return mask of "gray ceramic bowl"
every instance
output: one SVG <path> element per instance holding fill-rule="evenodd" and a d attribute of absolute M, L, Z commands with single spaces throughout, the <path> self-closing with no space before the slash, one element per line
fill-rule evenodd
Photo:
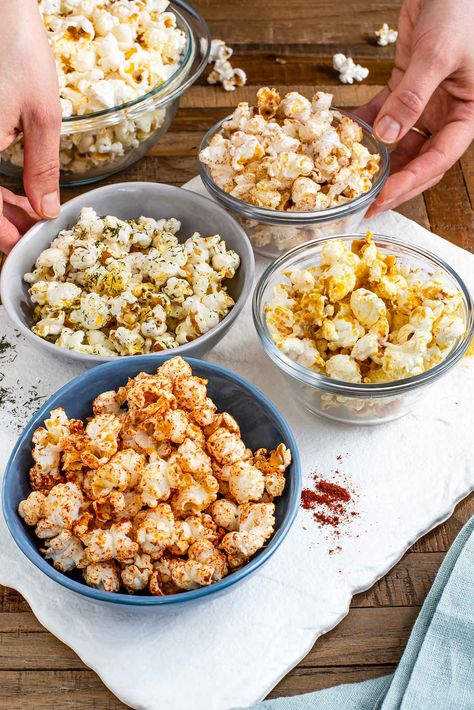
<path fill-rule="evenodd" d="M 185 240 L 196 231 L 202 235 L 219 234 L 229 247 L 239 254 L 242 263 L 234 278 L 227 283 L 229 292 L 235 302 L 235 306 L 221 322 L 208 332 L 191 342 L 173 349 L 170 354 L 200 357 L 218 343 L 238 316 L 252 288 L 254 272 L 254 255 L 249 241 L 244 231 L 225 210 L 209 199 L 182 188 L 157 183 L 133 182 L 110 185 L 86 192 L 64 204 L 59 217 L 52 221 L 42 221 L 33 226 L 18 243 L 8 257 L 3 267 L 0 288 L 1 298 L 8 314 L 18 329 L 32 344 L 47 350 L 54 356 L 91 365 L 117 358 L 91 355 L 61 348 L 32 333 L 32 311 L 27 285 L 23 280 L 24 274 L 31 271 L 38 256 L 51 242 L 60 231 L 73 225 L 77 220 L 82 207 L 87 206 L 94 208 L 99 215 L 113 215 L 122 219 L 137 219 L 141 216 L 157 218 L 177 218 L 182 222 L 179 238 Z"/>

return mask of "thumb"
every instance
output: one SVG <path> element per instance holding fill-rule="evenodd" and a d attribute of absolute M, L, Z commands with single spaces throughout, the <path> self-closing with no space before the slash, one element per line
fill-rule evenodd
<path fill-rule="evenodd" d="M 378 114 L 374 124 L 374 130 L 377 137 L 384 142 L 390 144 L 399 141 L 415 124 L 423 112 L 433 93 L 450 72 L 448 66 L 443 66 L 428 52 L 419 49 L 414 52 L 409 65 L 402 79 L 384 103 Z"/>
<path fill-rule="evenodd" d="M 54 104 L 48 107 L 38 108 L 24 116 L 22 120 L 24 139 L 24 185 L 26 194 L 33 208 L 38 215 L 46 219 L 56 217 L 60 211 L 59 188 L 59 145 L 61 121 L 61 116 L 58 101 L 58 106 Z"/>

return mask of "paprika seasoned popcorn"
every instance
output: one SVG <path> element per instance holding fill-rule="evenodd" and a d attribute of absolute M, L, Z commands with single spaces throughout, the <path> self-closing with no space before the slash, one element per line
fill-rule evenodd
<path fill-rule="evenodd" d="M 64 348 L 99 356 L 132 355 L 166 350 L 194 340 L 218 324 L 235 304 L 225 286 L 226 279 L 232 279 L 240 265 L 239 254 L 228 249 L 219 235 L 201 237 L 197 232 L 183 243 L 179 242 L 177 235 L 181 226 L 179 220 L 143 218 L 125 221 L 112 216 L 100 217 L 90 208 L 82 208 L 77 224 L 59 233 L 50 246 L 39 255 L 32 272 L 25 275 L 25 281 L 30 284 L 29 294 L 33 305 L 33 333 Z"/>
<path fill-rule="evenodd" d="M 64 410 L 58 407 L 33 435 L 33 466 L 30 471 L 31 494 L 19 504 L 18 512 L 41 540 L 41 552 L 61 573 L 80 569 L 87 585 L 106 591 L 146 592 L 160 596 L 210 585 L 246 563 L 274 533 L 274 498 L 284 493 L 286 468 L 291 464 L 291 453 L 282 443 L 273 451 L 248 449 L 241 438 L 239 426 L 229 413 L 219 412 L 207 393 L 207 381 L 192 375 L 191 367 L 179 356 L 166 361 L 154 374 L 140 373 L 119 390 L 101 393 L 94 401 L 92 416 L 86 423 L 68 418 Z"/>
<path fill-rule="evenodd" d="M 371 153 L 362 143 L 363 134 L 361 126 L 350 118 L 331 108 L 332 95 L 318 91 L 311 100 L 296 92 L 291 92 L 282 98 L 275 89 L 264 87 L 257 92 L 257 106 L 251 107 L 246 103 L 240 103 L 230 118 L 223 123 L 221 132 L 214 134 L 209 143 L 199 154 L 200 161 L 209 168 L 212 179 L 218 187 L 232 196 L 256 206 L 279 211 L 314 211 L 326 209 L 347 203 L 371 189 L 373 177 L 379 168 L 380 155 Z"/>
<path fill-rule="evenodd" d="M 441 271 L 430 275 L 401 261 L 396 256 L 380 252 L 368 231 L 365 240 L 353 240 L 351 248 L 341 239 L 330 240 L 322 244 L 319 263 L 303 269 L 293 268 L 284 272 L 287 282 L 278 283 L 265 307 L 265 318 L 274 342 L 284 354 L 304 367 L 345 382 L 374 384 L 401 380 L 421 374 L 444 360 L 466 329 L 463 295 L 449 284 Z"/>

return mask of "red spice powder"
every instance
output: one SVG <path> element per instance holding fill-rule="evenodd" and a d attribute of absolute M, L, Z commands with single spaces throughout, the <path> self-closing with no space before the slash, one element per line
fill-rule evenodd
<path fill-rule="evenodd" d="M 348 490 L 337 484 L 323 480 L 319 480 L 316 485 L 317 489 L 326 496 L 327 500 L 325 502 L 329 503 L 334 500 L 347 501 L 351 500 L 351 496 Z"/>
<path fill-rule="evenodd" d="M 352 500 L 352 496 L 349 490 L 338 484 L 319 478 L 317 472 L 312 476 L 315 483 L 315 489 L 306 488 L 302 491 L 301 500 L 301 508 L 312 511 L 312 517 L 317 524 L 332 527 L 336 532 L 341 524 L 357 514 L 355 511 L 350 511 L 346 508 Z"/>

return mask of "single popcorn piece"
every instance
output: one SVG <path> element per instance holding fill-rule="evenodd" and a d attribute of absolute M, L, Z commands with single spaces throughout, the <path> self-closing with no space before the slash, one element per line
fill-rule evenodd
<path fill-rule="evenodd" d="M 421 374 L 443 360 L 467 328 L 462 295 L 448 286 L 442 273 L 426 274 L 399 261 L 396 256 L 378 250 L 369 231 L 364 240 L 354 240 L 351 245 L 337 238 L 322 242 L 319 262 L 304 269 L 291 268 L 282 275 L 288 280 L 273 286 L 273 295 L 265 306 L 266 322 L 273 340 L 282 353 L 298 364 L 340 381 L 371 384 L 402 379 Z"/>
<path fill-rule="evenodd" d="M 233 53 L 233 50 L 225 44 L 224 40 L 214 39 L 211 42 L 211 48 L 209 58 L 209 63 L 214 65 L 207 78 L 207 82 L 212 85 L 220 83 L 223 87 L 225 91 L 234 91 L 237 87 L 241 87 L 245 85 L 247 81 L 246 73 L 240 68 L 233 68 L 229 60 Z"/>
<path fill-rule="evenodd" d="M 356 122 L 331 109 L 332 95 L 317 91 L 311 100 L 297 92 L 291 92 L 282 98 L 274 88 L 262 87 L 257 91 L 257 107 L 252 107 L 242 101 L 200 154 L 200 161 L 208 167 L 212 179 L 220 189 L 241 200 L 263 208 L 282 211 L 312 211 L 330 208 L 347 202 L 370 190 L 374 176 L 378 169 L 381 155 L 371 154 L 361 142 L 363 138 L 362 130 Z M 290 233 L 283 231 L 281 248 L 288 248 L 284 244 L 292 238 Z M 249 223 L 252 233 L 255 234 L 255 226 Z M 259 229 L 265 231 L 267 227 L 260 225 Z"/>
<path fill-rule="evenodd" d="M 84 548 L 80 540 L 76 537 L 68 530 L 64 530 L 54 538 L 47 540 L 46 544 L 45 559 L 49 559 L 53 561 L 53 566 L 61 572 L 68 572 L 81 565 L 84 555 Z"/>
<path fill-rule="evenodd" d="M 186 34 L 178 25 L 176 15 L 169 9 L 167 0 L 158 3 L 154 0 L 92 0 L 85 2 L 66 0 L 39 0 L 39 9 L 50 47 L 55 60 L 63 118 L 85 115 L 112 108 L 137 99 L 166 82 L 179 68 L 186 51 Z M 62 135 L 60 143 L 60 162 L 62 171 L 78 174 L 84 174 L 108 162 L 112 163 L 123 158 L 127 152 L 136 148 L 164 123 L 166 112 L 162 107 L 147 112 L 135 119 L 126 118 L 117 124 L 104 126 L 100 129 Z M 23 164 L 23 137 L 19 136 L 2 154 L 3 159 L 19 167 Z M 233 81 L 241 81 L 240 73 Z"/>
<path fill-rule="evenodd" d="M 121 584 L 119 570 L 115 562 L 100 562 L 87 565 L 83 572 L 84 579 L 87 585 L 107 592 L 119 592 Z"/>
<path fill-rule="evenodd" d="M 112 525 L 110 529 L 99 529 L 85 535 L 81 538 L 86 547 L 85 554 L 87 559 L 93 562 L 100 562 L 115 559 L 120 562 L 127 563 L 131 563 L 135 555 L 138 551 L 138 544 L 132 540 L 129 536 L 132 529 L 132 523 L 128 521 L 124 521 Z"/>
<path fill-rule="evenodd" d="M 228 247 L 219 235 L 203 237 L 196 233 L 181 245 L 177 235 L 181 225 L 176 219 L 165 220 L 141 217 L 137 220 L 124 221 L 112 216 L 98 217 L 93 209 L 85 207 L 81 211 L 77 224 L 60 232 L 53 242 L 54 246 L 41 253 L 32 272 L 25 275 L 34 309 L 32 330 L 36 335 L 65 348 L 88 354 L 110 357 L 159 352 L 193 340 L 216 326 L 235 304 L 227 291 L 226 280 L 234 277 L 240 265 L 240 256 Z M 244 160 L 246 147 L 241 145 L 240 159 Z"/>
<path fill-rule="evenodd" d="M 376 38 L 377 36 L 377 44 L 380 46 L 387 46 L 388 44 L 392 44 L 396 42 L 398 37 L 398 31 L 390 28 L 387 23 L 383 23 L 375 33 Z"/>
<path fill-rule="evenodd" d="M 360 82 L 367 78 L 369 74 L 369 70 L 359 64 L 354 63 L 354 60 L 350 57 L 346 57 L 343 53 L 338 53 L 333 56 L 333 68 L 339 72 L 339 78 L 342 83 L 351 84 L 355 81 Z"/>
<path fill-rule="evenodd" d="M 179 356 L 166 360 L 155 372 L 138 374 L 116 390 L 100 392 L 92 402 L 91 415 L 85 422 L 68 418 L 63 409 L 57 407 L 33 435 L 34 463 L 30 475 L 33 490 L 19 503 L 18 514 L 40 539 L 40 552 L 56 569 L 65 574 L 81 569 L 85 583 L 102 591 L 157 595 L 174 594 L 217 583 L 233 570 L 243 565 L 266 544 L 275 529 L 275 500 L 285 492 L 285 473 L 291 462 L 291 453 L 282 442 L 272 452 L 260 447 L 253 454 L 242 439 L 239 424 L 229 413 L 220 411 L 208 395 L 207 380 L 194 375 L 189 364 Z M 214 237 L 203 239 L 195 236 L 191 251 L 199 264 L 196 249 L 212 258 L 220 242 Z M 412 327 L 425 326 L 428 308 L 417 311 Z M 168 250 L 177 226 L 168 223 Z M 96 221 L 93 212 L 84 212 L 81 222 Z M 295 280 L 302 288 L 309 280 L 294 273 Z M 156 225 L 147 223 L 152 235 Z"/>

